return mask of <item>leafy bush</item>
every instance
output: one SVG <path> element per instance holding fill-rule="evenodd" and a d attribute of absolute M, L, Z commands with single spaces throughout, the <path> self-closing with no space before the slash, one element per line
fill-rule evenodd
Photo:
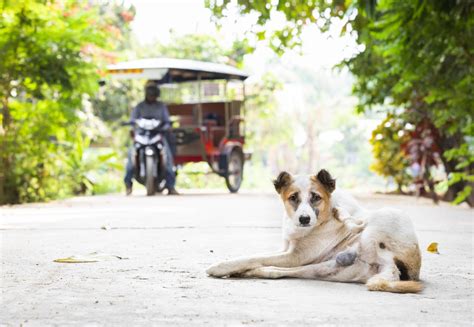
<path fill-rule="evenodd" d="M 408 136 L 405 132 L 405 124 L 401 119 L 397 118 L 391 113 L 373 130 L 370 142 L 373 148 L 374 161 L 370 168 L 375 172 L 385 177 L 392 177 L 397 186 L 399 192 L 403 194 L 403 187 L 408 186 L 412 180 L 408 170 L 410 163 L 402 151 L 401 146 L 406 141 Z"/>
<path fill-rule="evenodd" d="M 0 34 L 0 97 L 2 108 L 0 119 L 0 203 L 11 203 L 48 200 L 83 192 L 90 187 L 85 176 L 89 167 L 83 156 L 88 143 L 85 137 L 87 131 L 81 117 L 86 93 L 90 95 L 96 93 L 100 65 L 108 55 L 105 49 L 113 48 L 120 39 L 120 34 L 110 39 L 108 34 L 121 32 L 112 25 L 118 24 L 125 29 L 127 25 L 125 20 L 113 20 L 117 15 L 117 6 L 112 4 L 112 16 L 104 9 L 109 4 L 94 5 L 80 1 L 55 1 L 41 2 L 30 0 L 13 2 L 0 0 L 1 13 Z"/>

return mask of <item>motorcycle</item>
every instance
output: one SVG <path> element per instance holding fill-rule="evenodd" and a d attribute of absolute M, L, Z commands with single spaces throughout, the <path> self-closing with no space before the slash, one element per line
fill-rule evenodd
<path fill-rule="evenodd" d="M 147 196 L 153 195 L 157 192 L 162 192 L 165 187 L 165 163 L 168 159 L 164 150 L 165 144 L 165 137 L 166 130 L 164 129 L 161 120 L 140 118 L 132 122 L 123 123 L 123 125 L 127 125 L 135 127 L 132 133 L 133 141 L 133 151 L 132 158 L 134 166 L 134 177 L 138 182 L 146 187 Z"/>

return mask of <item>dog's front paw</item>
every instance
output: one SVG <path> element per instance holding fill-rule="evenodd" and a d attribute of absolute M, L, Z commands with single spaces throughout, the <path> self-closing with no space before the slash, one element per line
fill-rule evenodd
<path fill-rule="evenodd" d="M 207 268 L 206 272 L 209 276 L 216 277 L 224 277 L 229 276 L 233 273 L 235 273 L 234 269 L 234 265 L 229 262 L 222 262 L 220 263 L 214 264 Z"/>

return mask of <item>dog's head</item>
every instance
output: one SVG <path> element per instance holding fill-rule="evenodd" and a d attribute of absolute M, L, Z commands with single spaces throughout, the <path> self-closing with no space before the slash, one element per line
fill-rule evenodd
<path fill-rule="evenodd" d="M 335 190 L 335 181 L 325 169 L 319 171 L 316 175 L 304 176 L 293 176 L 287 172 L 281 172 L 278 177 L 274 180 L 274 185 L 276 190 L 280 195 L 283 201 L 287 215 L 297 229 L 302 228 L 311 228 L 329 218 L 331 209 L 330 200 L 331 193 Z"/>

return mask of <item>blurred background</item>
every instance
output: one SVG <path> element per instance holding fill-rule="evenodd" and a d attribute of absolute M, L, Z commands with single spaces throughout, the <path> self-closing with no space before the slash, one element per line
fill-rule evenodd
<path fill-rule="evenodd" d="M 242 190 L 271 191 L 271 179 L 282 170 L 298 173 L 314 173 L 325 167 L 336 177 L 339 186 L 359 192 L 387 192 L 431 197 L 435 201 L 474 204 L 474 2 L 455 0 L 332 0 L 206 0 L 66 1 L 0 0 L 0 204 L 45 201 L 77 195 L 123 192 L 123 177 L 127 147 L 130 142 L 127 129 L 119 125 L 143 97 L 143 81 L 117 81 L 107 77 L 105 65 L 138 58 L 165 57 L 200 60 L 233 65 L 247 72 L 246 151 L 254 152 L 251 161 L 246 164 Z M 203 163 L 180 166 L 177 189 L 225 189 L 225 183 Z"/>

